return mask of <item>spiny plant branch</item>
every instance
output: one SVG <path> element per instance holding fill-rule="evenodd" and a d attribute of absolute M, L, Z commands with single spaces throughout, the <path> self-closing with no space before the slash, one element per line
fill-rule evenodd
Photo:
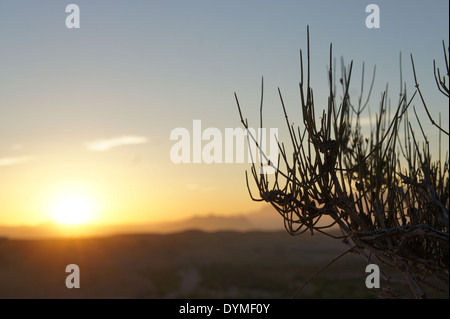
<path fill-rule="evenodd" d="M 256 163 L 252 162 L 251 171 L 259 196 L 252 193 L 247 171 L 245 175 L 247 188 L 252 200 L 269 202 L 283 219 L 285 229 L 292 235 L 298 235 L 308 231 L 312 234 L 316 231 L 352 244 L 352 250 L 368 259 L 373 257 L 402 274 L 413 295 L 418 298 L 426 297 L 424 288 L 435 287 L 437 291 L 448 293 L 449 261 L 449 228 L 448 219 L 450 182 L 448 149 L 444 164 L 431 159 L 429 141 L 419 118 L 414 110 L 424 142 L 422 148 L 408 117 L 408 110 L 418 92 L 432 125 L 439 129 L 439 133 L 449 134 L 432 118 L 418 83 L 414 62 L 411 54 L 415 85 L 415 92 L 408 99 L 400 67 L 401 92 L 399 102 L 391 119 L 388 113 L 387 89 L 382 93 L 379 110 L 369 136 L 363 136 L 360 125 L 360 115 L 368 105 L 374 81 L 373 76 L 367 96 L 363 104 L 363 83 L 356 107 L 351 104 L 349 90 L 352 74 L 353 60 L 346 69 L 342 60 L 342 75 L 340 80 L 343 96 L 339 103 L 336 99 L 335 65 L 332 67 L 332 45 L 330 45 L 330 65 L 328 71 L 328 83 L 329 89 L 328 106 L 318 121 L 315 115 L 313 91 L 310 85 L 310 42 L 308 26 L 307 31 L 307 52 L 306 71 L 303 64 L 303 55 L 300 49 L 300 97 L 303 128 L 292 125 L 279 87 L 278 91 L 282 112 L 288 130 L 292 153 L 288 154 L 285 144 L 277 140 L 279 153 L 278 167 L 270 161 L 252 134 L 247 135 L 258 147 L 261 161 L 265 161 L 276 171 L 270 176 L 257 171 Z M 434 64 L 434 72 L 439 91 L 448 92 L 447 82 Z M 235 92 L 236 102 L 241 122 L 247 130 L 248 125 Z M 263 103 L 263 80 L 261 84 L 260 118 L 259 123 L 262 129 Z M 341 230 L 343 236 L 335 236 L 331 230 L 337 224 Z M 404 142 L 399 139 L 402 122 L 404 126 Z M 444 50 L 447 73 L 449 68 L 447 54 Z M 361 81 L 364 82 L 364 63 Z M 442 283 L 436 285 L 434 278 Z M 439 155 L 442 146 L 439 142 Z M 306 84 L 303 80 L 306 72 Z M 323 222 L 326 216 L 329 221 Z"/>

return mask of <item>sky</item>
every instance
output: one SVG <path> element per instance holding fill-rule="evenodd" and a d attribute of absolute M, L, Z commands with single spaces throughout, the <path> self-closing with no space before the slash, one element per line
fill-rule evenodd
<path fill-rule="evenodd" d="M 262 204 L 250 201 L 245 182 L 245 171 L 251 167 L 246 163 L 174 163 L 170 155 L 177 140 L 170 140 L 171 132 L 180 127 L 193 134 L 195 121 L 200 119 L 202 131 L 210 127 L 222 132 L 227 128 L 241 128 L 234 95 L 235 91 L 250 125 L 257 128 L 261 80 L 264 76 L 264 127 L 279 129 L 279 139 L 287 138 L 277 90 L 279 86 L 292 119 L 299 122 L 299 49 L 306 51 L 306 27 L 310 28 L 312 82 L 318 114 L 325 107 L 328 89 L 326 71 L 329 61 L 329 45 L 333 42 L 333 56 L 354 62 L 352 94 L 358 94 L 363 61 L 368 83 L 370 71 L 376 65 L 376 80 L 370 105 L 373 114 L 377 112 L 381 95 L 388 82 L 393 105 L 397 102 L 400 84 L 398 55 L 402 55 L 403 79 L 410 95 L 414 90 L 409 54 L 413 54 L 420 84 L 435 119 L 441 114 L 444 127 L 448 128 L 448 100 L 437 94 L 433 74 L 433 58 L 443 68 L 442 39 L 448 46 L 449 1 L 249 1 L 81 1 L 0 1 L 0 225 L 35 225 L 50 220 L 55 206 L 65 201 L 74 206 L 91 205 L 92 222 L 109 224 L 154 222 L 212 213 L 226 215 L 251 212 L 260 209 Z M 366 6 L 372 3 L 379 5 L 380 28 L 366 28 Z M 79 7 L 80 28 L 67 28 L 66 19 L 71 13 L 65 9 L 71 2 Z M 425 120 L 424 125 L 432 140 L 436 140 L 437 132 Z M 419 101 L 414 101 L 420 118 L 427 119 Z M 191 133 L 191 148 L 196 143 Z"/>

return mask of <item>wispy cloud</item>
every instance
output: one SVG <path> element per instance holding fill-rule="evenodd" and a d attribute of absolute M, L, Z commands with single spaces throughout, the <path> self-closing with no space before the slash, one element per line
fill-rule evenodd
<path fill-rule="evenodd" d="M 144 144 L 148 142 L 148 138 L 141 136 L 121 136 L 117 137 L 108 139 L 99 139 L 91 141 L 85 144 L 88 149 L 92 151 L 106 151 L 116 147 L 128 145 L 140 144 Z"/>
<path fill-rule="evenodd" d="M 31 155 L 27 156 L 11 157 L 4 158 L 0 158 L 0 166 L 7 166 L 19 164 L 32 161 L 36 159 L 36 157 Z"/>

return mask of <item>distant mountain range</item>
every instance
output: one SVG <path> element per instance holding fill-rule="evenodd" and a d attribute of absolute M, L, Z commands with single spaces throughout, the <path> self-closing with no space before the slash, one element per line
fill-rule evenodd
<path fill-rule="evenodd" d="M 234 231 L 251 231 L 255 230 L 266 231 L 278 231 L 284 229 L 282 217 L 269 205 L 259 211 L 247 214 L 224 216 L 213 214 L 205 216 L 195 216 L 177 221 L 142 224 L 118 225 L 84 225 L 80 227 L 74 226 L 63 226 L 50 222 L 34 226 L 0 226 L 0 238 L 20 238 L 27 239 L 43 237 L 89 236 L 144 233 L 170 233 L 188 230 L 199 230 L 211 232 L 231 230 Z"/>

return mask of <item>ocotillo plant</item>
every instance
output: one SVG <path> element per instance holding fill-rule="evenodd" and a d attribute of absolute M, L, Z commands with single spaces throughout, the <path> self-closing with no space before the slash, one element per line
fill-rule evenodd
<path fill-rule="evenodd" d="M 411 59 L 415 83 L 415 92 L 407 98 L 406 86 L 402 87 L 399 101 L 392 117 L 388 117 L 387 94 L 383 93 L 371 132 L 366 136 L 361 132 L 360 115 L 368 104 L 368 97 L 363 100 L 362 89 L 356 105 L 351 104 L 349 92 L 353 63 L 343 68 L 340 83 L 343 94 L 341 101 L 337 102 L 335 73 L 332 67 L 332 48 L 331 44 L 328 77 L 328 107 L 323 112 L 320 120 L 316 120 L 313 90 L 310 85 L 310 49 L 308 28 L 306 72 L 304 69 L 303 54 L 300 50 L 300 83 L 301 111 L 304 128 L 291 124 L 280 89 L 278 89 L 281 106 L 289 134 L 292 154 L 288 154 L 284 142 L 278 141 L 280 160 L 277 168 L 269 161 L 265 164 L 275 167 L 275 175 L 261 174 L 256 164 L 252 164 L 251 172 L 260 196 L 252 193 L 246 171 L 247 187 L 251 198 L 256 201 L 265 201 L 271 204 L 283 219 L 286 230 L 293 236 L 308 231 L 312 234 L 316 231 L 344 240 L 350 247 L 349 252 L 362 255 L 370 262 L 387 265 L 402 274 L 402 282 L 408 285 L 416 298 L 425 298 L 427 289 L 432 288 L 448 297 L 449 261 L 449 166 L 448 147 L 444 161 L 441 160 L 441 145 L 439 145 L 439 159 L 433 160 L 430 151 L 430 142 L 417 115 L 413 101 L 419 101 L 426 111 L 432 124 L 439 132 L 439 144 L 442 133 L 448 136 L 448 131 L 433 119 L 419 86 L 412 55 Z M 449 61 L 444 42 L 445 74 L 435 66 L 434 74 L 439 91 L 448 97 Z M 248 128 L 248 121 L 242 114 L 242 110 L 235 92 L 236 102 L 243 127 Z M 378 289 L 380 295 L 400 296 L 391 289 Z M 342 236 L 337 236 L 329 230 L 337 224 L 342 232 Z M 331 217 L 332 222 L 325 225 L 319 222 L 323 216 Z M 385 281 L 395 281 L 394 277 L 382 272 Z M 262 119 L 263 90 L 261 90 L 260 124 Z M 419 126 L 420 130 L 413 130 L 413 121 Z M 415 117 L 410 121 L 408 115 L 413 113 Z M 257 138 L 250 136 L 255 144 Z"/>

